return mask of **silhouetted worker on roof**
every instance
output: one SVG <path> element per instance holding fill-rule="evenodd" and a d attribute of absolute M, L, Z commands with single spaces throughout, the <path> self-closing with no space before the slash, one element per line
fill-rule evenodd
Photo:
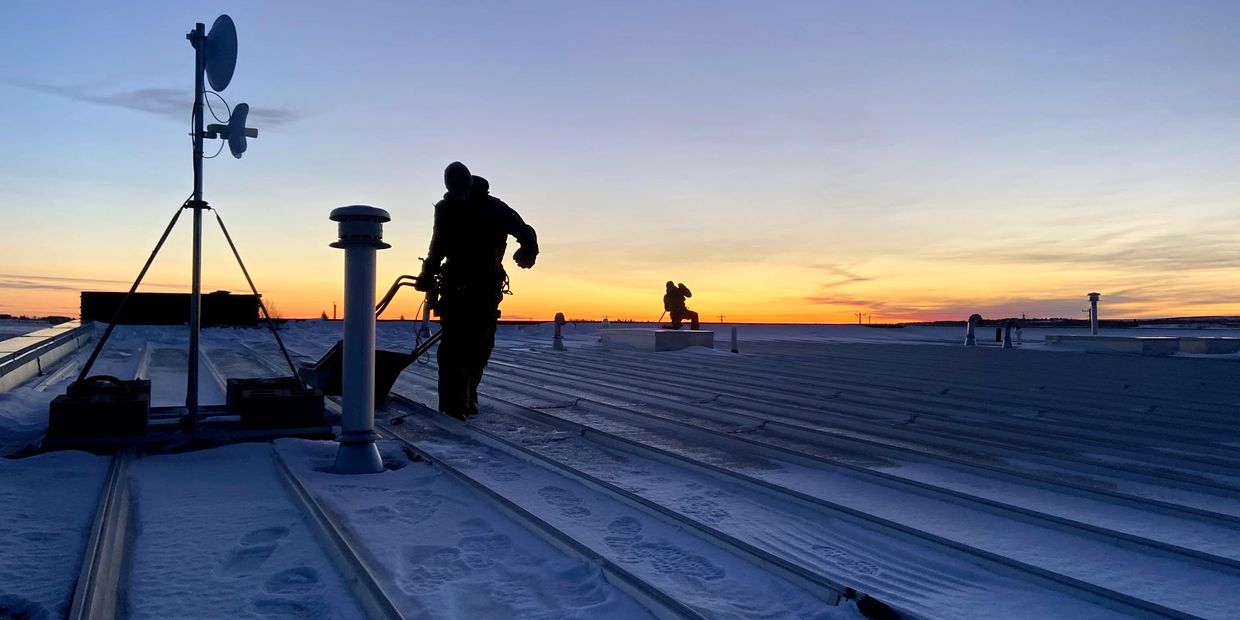
<path fill-rule="evenodd" d="M 535 231 L 509 206 L 489 193 L 489 184 L 484 178 L 473 176 L 464 164 L 453 161 L 444 171 L 446 194 L 435 206 L 434 231 L 416 288 L 426 291 L 432 287 L 436 275 L 440 276 L 438 298 L 433 308 L 441 320 L 442 337 L 437 352 L 439 367 L 439 410 L 461 420 L 478 412 L 477 389 L 493 348 L 500 303 L 509 282 L 502 263 L 509 235 L 515 237 L 520 245 L 512 259 L 523 269 L 533 268 L 539 251 Z"/>
<path fill-rule="evenodd" d="M 679 329 L 684 319 L 689 319 L 691 323 L 690 328 L 694 330 L 699 329 L 699 314 L 686 308 L 686 299 L 693 296 L 690 290 L 682 283 L 678 285 L 669 280 L 666 284 L 666 293 L 663 298 L 665 310 L 671 314 L 671 329 Z"/>

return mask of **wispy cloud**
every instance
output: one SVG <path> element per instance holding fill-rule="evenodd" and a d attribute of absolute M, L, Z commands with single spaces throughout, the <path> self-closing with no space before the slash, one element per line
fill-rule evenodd
<path fill-rule="evenodd" d="M 809 295 L 801 299 L 805 302 L 814 305 L 831 306 L 856 312 L 866 312 L 878 317 L 925 320 L 962 319 L 973 313 L 979 313 L 988 318 L 1018 317 L 1024 314 L 1037 317 L 1055 317 L 1078 318 L 1085 302 L 1059 298 L 1043 297 L 1012 297 L 982 301 L 955 297 L 947 297 L 921 300 L 913 302 L 840 294 Z"/>
<path fill-rule="evenodd" d="M 193 95 L 185 89 L 163 88 L 144 88 L 124 91 L 104 92 L 83 87 L 26 82 L 9 81 L 12 85 L 81 102 L 128 109 L 176 119 L 189 119 Z M 251 106 L 249 118 L 268 126 L 280 126 L 298 120 L 300 114 L 288 108 Z M 216 113 L 224 114 L 220 103 L 215 99 Z"/>
<path fill-rule="evenodd" d="M 18 289 L 41 290 L 74 291 L 80 288 L 70 285 L 19 279 L 0 278 L 0 289 Z"/>
<path fill-rule="evenodd" d="M 0 274 L 0 289 L 52 290 L 57 291 L 80 291 L 90 286 L 110 286 L 123 285 L 126 289 L 133 284 L 131 280 L 124 280 L 93 278 L 80 278 L 26 274 Z M 183 285 L 175 285 L 143 282 L 143 288 L 183 288 Z"/>
<path fill-rule="evenodd" d="M 1035 241 L 1009 241 L 1005 245 L 944 252 L 939 258 L 995 263 L 1052 265 L 1068 264 L 1147 273 L 1152 271 L 1175 272 L 1240 268 L 1240 246 L 1229 231 L 1216 228 L 1188 231 L 1148 232 L 1149 226 L 1102 232 L 1080 239 L 1041 238 Z"/>
<path fill-rule="evenodd" d="M 810 267 L 828 272 L 837 278 L 820 285 L 823 290 L 830 289 L 854 283 L 871 281 L 874 278 L 858 275 L 849 269 L 837 264 L 829 263 L 809 265 Z"/>

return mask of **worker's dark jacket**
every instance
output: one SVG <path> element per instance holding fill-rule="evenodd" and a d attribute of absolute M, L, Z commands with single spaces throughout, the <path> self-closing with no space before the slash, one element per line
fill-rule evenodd
<path fill-rule="evenodd" d="M 477 390 L 494 345 L 496 326 L 506 276 L 502 264 L 509 234 L 514 236 L 521 246 L 514 258 L 519 264 L 532 265 L 538 252 L 535 232 L 516 212 L 500 200 L 476 189 L 469 199 L 462 201 L 447 196 L 435 206 L 434 232 L 422 276 L 438 271 L 443 275 L 435 310 L 441 318 L 441 338 L 437 354 L 439 365 L 438 389 L 440 410 L 455 415 L 478 410 Z"/>
<path fill-rule="evenodd" d="M 666 311 L 677 312 L 683 312 L 687 310 L 686 303 L 686 298 L 692 296 L 688 289 L 681 284 L 676 288 L 666 293 L 664 297 L 664 307 Z"/>
<path fill-rule="evenodd" d="M 445 291 L 456 287 L 489 286 L 502 287 L 504 272 L 501 264 L 507 245 L 507 236 L 513 235 L 524 250 L 537 254 L 537 241 L 534 229 L 525 223 L 517 212 L 500 200 L 488 194 L 472 196 L 464 202 L 447 196 L 435 205 L 434 229 L 426 264 L 432 271 L 444 260 L 444 265 L 439 269 L 443 274 Z"/>

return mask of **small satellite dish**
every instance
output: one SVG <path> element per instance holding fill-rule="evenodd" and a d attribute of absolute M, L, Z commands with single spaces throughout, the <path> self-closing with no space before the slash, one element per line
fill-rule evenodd
<path fill-rule="evenodd" d="M 224 14 L 216 19 L 208 33 L 205 50 L 205 68 L 209 82 L 213 90 L 222 91 L 226 89 L 232 78 L 235 69 L 237 57 L 237 37 L 234 23 L 228 15 Z"/>
<path fill-rule="evenodd" d="M 235 158 L 240 159 L 247 148 L 247 134 L 245 125 L 249 110 L 248 104 L 244 103 L 240 103 L 235 106 L 229 119 L 227 136 L 228 144 L 230 151 Z"/>

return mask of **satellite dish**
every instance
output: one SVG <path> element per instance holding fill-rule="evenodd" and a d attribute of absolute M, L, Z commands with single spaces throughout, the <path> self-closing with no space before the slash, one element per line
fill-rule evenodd
<path fill-rule="evenodd" d="M 227 136 L 228 144 L 230 151 L 235 158 L 240 159 L 247 148 L 247 135 L 245 125 L 249 110 L 248 104 L 244 103 L 240 103 L 235 106 L 229 119 Z"/>
<path fill-rule="evenodd" d="M 209 82 L 213 90 L 222 91 L 226 89 L 232 78 L 235 69 L 237 57 L 237 37 L 234 23 L 228 15 L 224 14 L 216 19 L 208 33 L 205 50 L 205 68 Z"/>

